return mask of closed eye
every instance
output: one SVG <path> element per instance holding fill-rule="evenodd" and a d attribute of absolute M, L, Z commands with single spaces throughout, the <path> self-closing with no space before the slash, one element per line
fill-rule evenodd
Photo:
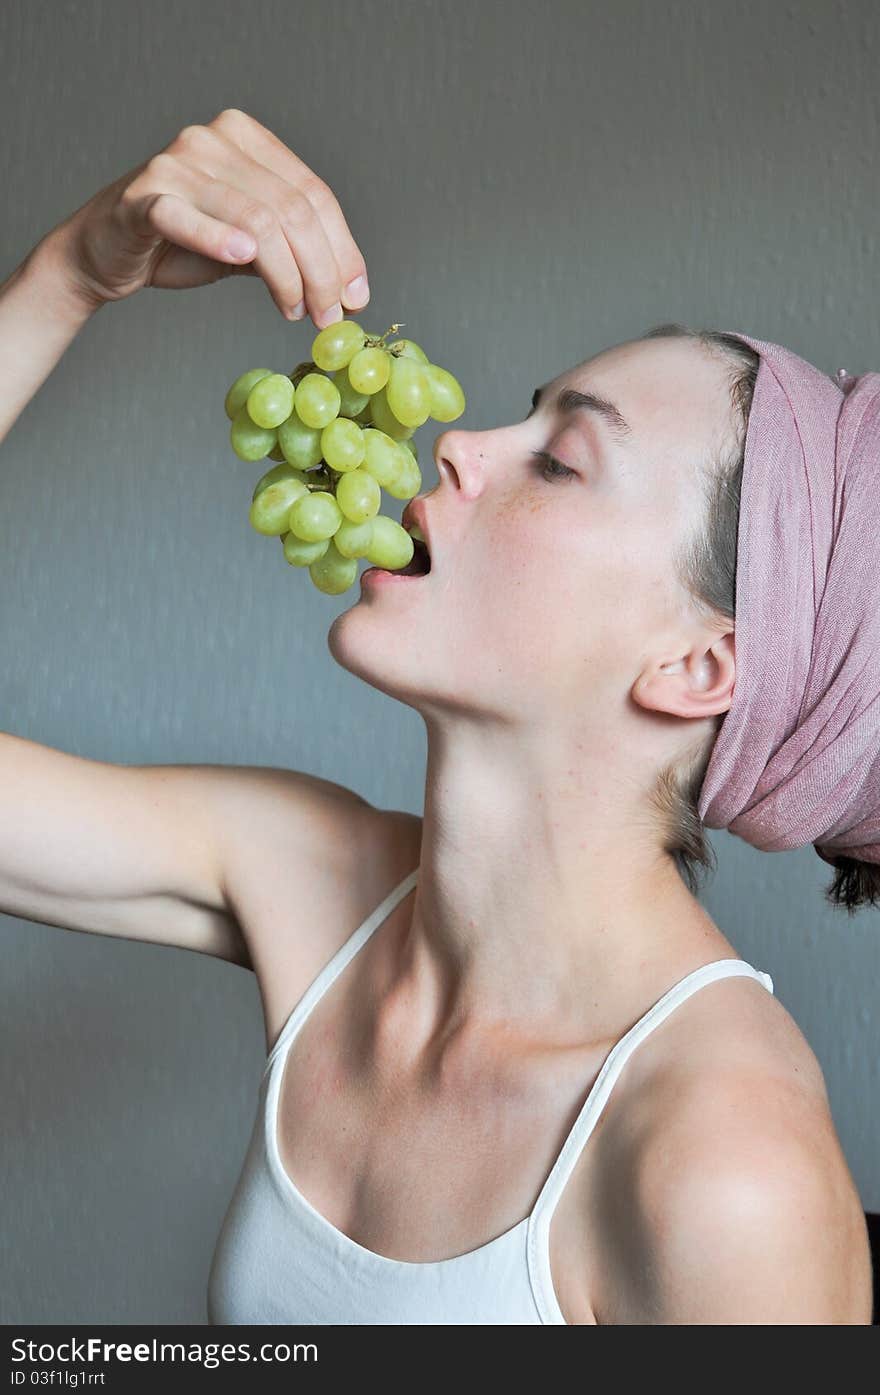
<path fill-rule="evenodd" d="M 536 460 L 535 468 L 542 478 L 549 482 L 555 482 L 577 477 L 577 472 L 566 466 L 549 452 L 541 450 L 534 450 L 530 453 Z"/>

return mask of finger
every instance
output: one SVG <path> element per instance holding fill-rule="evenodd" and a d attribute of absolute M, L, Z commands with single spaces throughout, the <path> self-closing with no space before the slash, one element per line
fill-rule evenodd
<path fill-rule="evenodd" d="M 279 311 L 288 319 L 293 318 L 295 309 L 304 298 L 304 285 L 299 266 L 279 221 L 275 209 L 239 188 L 207 174 L 177 156 L 172 176 L 176 191 L 194 212 L 251 236 L 256 253 L 239 259 L 240 264 L 250 260 L 263 279 Z M 197 250 L 210 252 L 208 248 L 197 246 Z"/>
<path fill-rule="evenodd" d="M 279 176 L 248 153 L 213 131 L 212 138 L 220 147 L 212 152 L 212 162 L 227 187 L 234 186 L 245 195 L 260 201 L 259 226 L 254 228 L 253 223 L 246 224 L 252 231 L 261 232 L 264 223 L 269 231 L 264 209 L 268 209 L 287 242 L 301 278 L 307 310 L 318 328 L 341 318 L 342 276 L 319 214 L 302 190 Z"/>
<path fill-rule="evenodd" d="M 209 129 L 216 130 L 247 153 L 251 153 L 281 178 L 301 189 L 315 206 L 321 220 L 340 271 L 341 281 L 340 291 L 342 302 L 350 309 L 363 308 L 369 301 L 368 279 L 365 260 L 352 235 L 338 201 L 332 190 L 291 150 L 270 130 L 248 114 L 233 109 L 222 112 L 210 125 Z M 364 293 L 348 294 L 345 287 L 360 276 L 364 278 Z"/>
<path fill-rule="evenodd" d="M 149 232 L 191 252 L 223 262 L 239 263 L 254 255 L 257 245 L 253 236 L 239 225 L 229 223 L 225 218 L 213 216 L 195 206 L 186 198 L 172 192 L 164 191 L 143 195 L 142 199 L 131 204 L 135 222 L 140 221 Z M 250 247 L 242 246 L 242 239 L 249 241 Z"/>
<path fill-rule="evenodd" d="M 343 306 L 349 310 L 360 310 L 368 304 L 370 297 L 366 264 L 351 234 L 339 203 L 329 187 L 319 181 L 305 190 L 307 196 L 317 211 L 340 270 L 342 285 L 340 296 Z"/>

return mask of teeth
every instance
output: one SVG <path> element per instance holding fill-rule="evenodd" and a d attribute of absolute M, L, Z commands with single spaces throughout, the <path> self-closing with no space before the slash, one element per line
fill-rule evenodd
<path fill-rule="evenodd" d="M 412 524 L 407 527 L 406 531 L 415 539 L 427 545 L 427 541 L 422 531 L 417 524 Z"/>

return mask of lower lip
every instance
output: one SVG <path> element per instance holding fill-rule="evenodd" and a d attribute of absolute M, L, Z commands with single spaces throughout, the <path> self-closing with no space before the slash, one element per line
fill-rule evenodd
<path fill-rule="evenodd" d="M 422 581 L 429 573 L 413 575 L 402 575 L 389 570 L 372 567 L 364 571 L 361 575 L 361 584 L 369 586 L 381 585 L 391 583 L 400 584 Z"/>

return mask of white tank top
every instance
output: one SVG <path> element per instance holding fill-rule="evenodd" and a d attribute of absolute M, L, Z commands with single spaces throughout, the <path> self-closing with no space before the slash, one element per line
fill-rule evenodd
<path fill-rule="evenodd" d="M 294 1007 L 267 1058 L 259 1090 L 257 1114 L 242 1170 L 223 1221 L 210 1268 L 207 1303 L 209 1324 L 567 1324 L 554 1290 L 549 1261 L 548 1233 L 553 1210 L 630 1054 L 676 1007 L 703 986 L 726 976 L 745 975 L 758 979 L 772 994 L 772 978 L 739 959 L 718 960 L 693 971 L 670 989 L 611 1048 L 585 1100 L 529 1215 L 486 1244 L 449 1258 L 425 1262 L 398 1261 L 365 1248 L 332 1225 L 300 1193 L 282 1166 L 277 1140 L 278 1097 L 286 1058 L 298 1031 L 319 999 L 376 929 L 417 882 L 417 868 L 398 885 L 335 953 Z"/>

